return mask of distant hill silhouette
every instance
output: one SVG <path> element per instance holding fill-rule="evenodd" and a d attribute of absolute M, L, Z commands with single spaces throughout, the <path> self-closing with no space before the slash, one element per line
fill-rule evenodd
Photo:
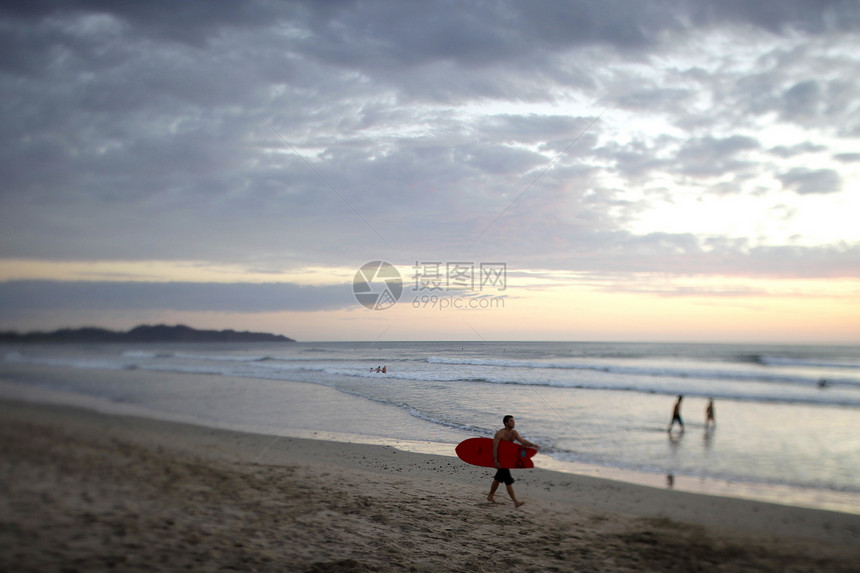
<path fill-rule="evenodd" d="M 91 327 L 76 329 L 62 329 L 51 332 L 37 332 L 22 334 L 14 332 L 0 332 L 0 342 L 5 343 L 124 343 L 171 342 L 296 342 L 292 339 L 281 335 L 230 330 L 199 330 L 183 325 L 170 326 L 164 325 L 140 325 L 126 332 L 120 332 Z"/>

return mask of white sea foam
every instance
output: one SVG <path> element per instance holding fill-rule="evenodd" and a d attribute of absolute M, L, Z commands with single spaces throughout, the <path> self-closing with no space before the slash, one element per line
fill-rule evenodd
<path fill-rule="evenodd" d="M 215 423 L 225 420 L 259 431 L 297 423 L 283 417 L 286 403 L 296 399 L 294 381 L 327 387 L 347 396 L 390 408 L 423 425 L 428 435 L 492 435 L 504 413 L 516 414 L 522 431 L 560 461 L 650 472 L 837 491 L 860 491 L 860 479 L 855 474 L 860 462 L 860 390 L 851 364 L 860 363 L 860 349 L 846 348 L 601 344 L 525 343 L 368 343 L 315 344 L 282 346 L 168 345 L 133 347 L 51 345 L 3 347 L 1 367 L 26 383 Z M 414 426 L 384 416 L 366 420 L 367 427 L 345 430 L 399 439 L 417 439 Z M 66 376 L 63 369 L 76 372 L 133 370 L 133 383 L 118 385 L 83 375 Z M 685 436 L 665 432 L 675 395 L 684 394 Z M 704 406 L 708 397 L 717 400 L 717 430 L 709 434 L 703 430 Z M 29 366 L 55 368 L 59 374 L 27 374 Z M 345 428 L 330 427 L 324 430 L 337 433 Z"/>

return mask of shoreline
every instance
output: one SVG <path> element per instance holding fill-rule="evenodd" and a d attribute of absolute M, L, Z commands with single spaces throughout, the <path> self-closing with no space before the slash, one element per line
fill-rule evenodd
<path fill-rule="evenodd" d="M 140 383 L 149 377 L 169 382 L 173 374 L 144 370 L 94 370 L 74 371 L 54 366 L 32 366 L 18 367 L 5 365 L 0 377 L 0 398 L 78 407 L 109 414 L 139 416 L 144 418 L 266 435 L 380 445 L 393 444 L 407 452 L 441 455 L 462 463 L 452 452 L 456 443 L 473 435 L 462 432 L 441 430 L 450 441 L 419 440 L 333 431 L 329 428 L 345 425 L 331 418 L 331 412 L 347 413 L 356 410 L 356 398 L 323 385 L 294 381 L 277 381 L 281 384 L 292 384 L 295 388 L 296 403 L 304 403 L 309 396 L 313 405 L 326 404 L 325 409 L 306 405 L 285 411 L 284 418 L 295 426 L 302 426 L 312 417 L 314 423 L 305 427 L 258 427 L 216 422 L 211 420 L 153 410 L 130 403 L 111 400 L 107 398 L 68 392 L 13 380 L 20 373 L 54 380 L 72 375 L 111 383 L 119 377 L 131 384 Z M 676 475 L 672 487 L 667 486 L 667 475 L 608 466 L 556 460 L 543 454 L 536 462 L 540 468 L 572 475 L 586 476 L 673 491 L 765 502 L 804 508 L 829 510 L 860 515 L 860 495 L 777 484 L 765 484 Z M 410 435 L 423 435 L 423 421 L 385 405 L 364 401 L 359 402 L 364 417 L 386 419 L 396 415 L 400 425 L 410 424 Z M 203 378 L 212 378 L 222 383 L 229 383 L 232 378 L 214 374 L 182 374 Z M 348 423 L 346 427 L 360 427 L 355 423 Z M 300 417 L 306 421 L 295 424 Z"/>
<path fill-rule="evenodd" d="M 3 488 L 0 492 L 3 521 L 0 539 L 11 550 L 2 558 L 9 569 L 57 570 L 70 562 L 85 570 L 116 561 L 126 570 L 145 570 L 160 560 L 177 570 L 183 562 L 194 568 L 226 568 L 228 562 L 240 568 L 309 570 L 341 563 L 345 571 L 400 570 L 493 570 L 516 563 L 538 570 L 687 570 L 691 563 L 721 564 L 723 570 L 752 566 L 755 570 L 778 571 L 798 562 L 816 570 L 851 571 L 860 557 L 860 516 L 668 490 L 546 470 L 523 470 L 515 472 L 517 494 L 527 504 L 516 510 L 501 490 L 496 505 L 485 501 L 492 473 L 443 456 L 405 452 L 392 447 L 261 435 L 130 416 L 112 415 L 71 407 L 3 400 L 0 404 Z M 498 530 L 513 517 L 516 544 Z"/>
<path fill-rule="evenodd" d="M 221 423 L 212 420 L 154 410 L 128 402 L 46 388 L 39 384 L 16 382 L 15 378 L 19 375 L 52 381 L 74 376 L 113 385 L 118 378 L 129 384 L 145 383 L 149 379 L 157 379 L 168 388 L 173 374 L 146 370 L 74 370 L 52 366 L 31 366 L 18 367 L 6 364 L 0 374 L 0 398 L 72 406 L 109 414 L 138 416 L 151 419 L 268 435 L 371 444 L 395 444 L 405 451 L 442 455 L 461 463 L 452 451 L 457 442 L 474 435 L 450 430 L 439 430 L 450 442 L 431 439 L 419 440 L 386 436 L 332 431 L 332 427 L 361 427 L 357 420 L 363 416 L 369 419 L 388 419 L 395 415 L 398 425 L 409 429 L 408 435 L 425 435 L 424 421 L 384 405 L 362 400 L 323 385 L 296 381 L 278 381 L 279 385 L 289 384 L 294 387 L 295 403 L 303 406 L 285 410 L 283 419 L 290 420 L 290 428 Z M 568 474 L 587 476 L 674 491 L 766 502 L 805 508 L 845 512 L 860 515 L 860 495 L 786 485 L 721 480 L 691 476 L 674 475 L 674 486 L 668 488 L 666 475 L 592 464 L 556 460 L 543 454 L 537 461 L 539 467 Z M 231 383 L 232 378 L 216 374 L 182 374 L 225 384 Z M 347 413 L 360 410 L 361 416 L 353 416 Z M 331 412 L 339 412 L 340 419 Z"/>

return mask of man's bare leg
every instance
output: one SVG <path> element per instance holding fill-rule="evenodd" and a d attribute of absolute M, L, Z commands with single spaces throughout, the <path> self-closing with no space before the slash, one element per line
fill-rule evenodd
<path fill-rule="evenodd" d="M 500 483 L 499 481 L 493 480 L 490 492 L 487 498 L 489 502 L 495 503 L 499 503 L 494 499 L 494 495 L 497 490 Z"/>
<path fill-rule="evenodd" d="M 513 486 L 511 485 L 507 485 L 506 487 L 509 495 L 513 501 L 515 505 L 515 507 L 520 507 L 526 502 L 522 502 L 518 501 L 515 495 Z"/>

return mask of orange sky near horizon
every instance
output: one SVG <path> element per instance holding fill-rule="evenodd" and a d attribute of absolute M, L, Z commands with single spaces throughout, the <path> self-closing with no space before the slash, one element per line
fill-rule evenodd
<path fill-rule="evenodd" d="M 468 309 L 469 297 L 459 297 L 455 292 L 417 292 L 405 277 L 399 304 L 384 310 L 366 310 L 347 293 L 350 306 L 331 310 L 253 312 L 158 310 L 82 310 L 68 309 L 35 312 L 18 320 L 3 320 L 3 329 L 40 330 L 91 325 L 123 330 L 141 323 L 185 324 L 198 328 L 232 329 L 274 332 L 302 341 L 445 340 L 567 340 L 860 344 L 860 281 L 851 279 L 753 279 L 738 277 L 669 277 L 631 276 L 629 281 L 583 281 L 531 270 L 509 280 L 505 289 L 483 293 L 482 308 Z M 61 263 L 57 264 L 0 262 L 0 280 L 35 279 L 65 281 L 88 278 L 143 281 L 156 278 L 166 281 L 237 281 L 273 280 L 272 274 L 255 276 L 235 269 L 198 267 L 188 263 Z M 311 284 L 324 279 L 339 285 L 354 271 L 347 269 L 314 269 L 273 278 Z M 400 268 L 406 278 L 410 269 Z"/>

